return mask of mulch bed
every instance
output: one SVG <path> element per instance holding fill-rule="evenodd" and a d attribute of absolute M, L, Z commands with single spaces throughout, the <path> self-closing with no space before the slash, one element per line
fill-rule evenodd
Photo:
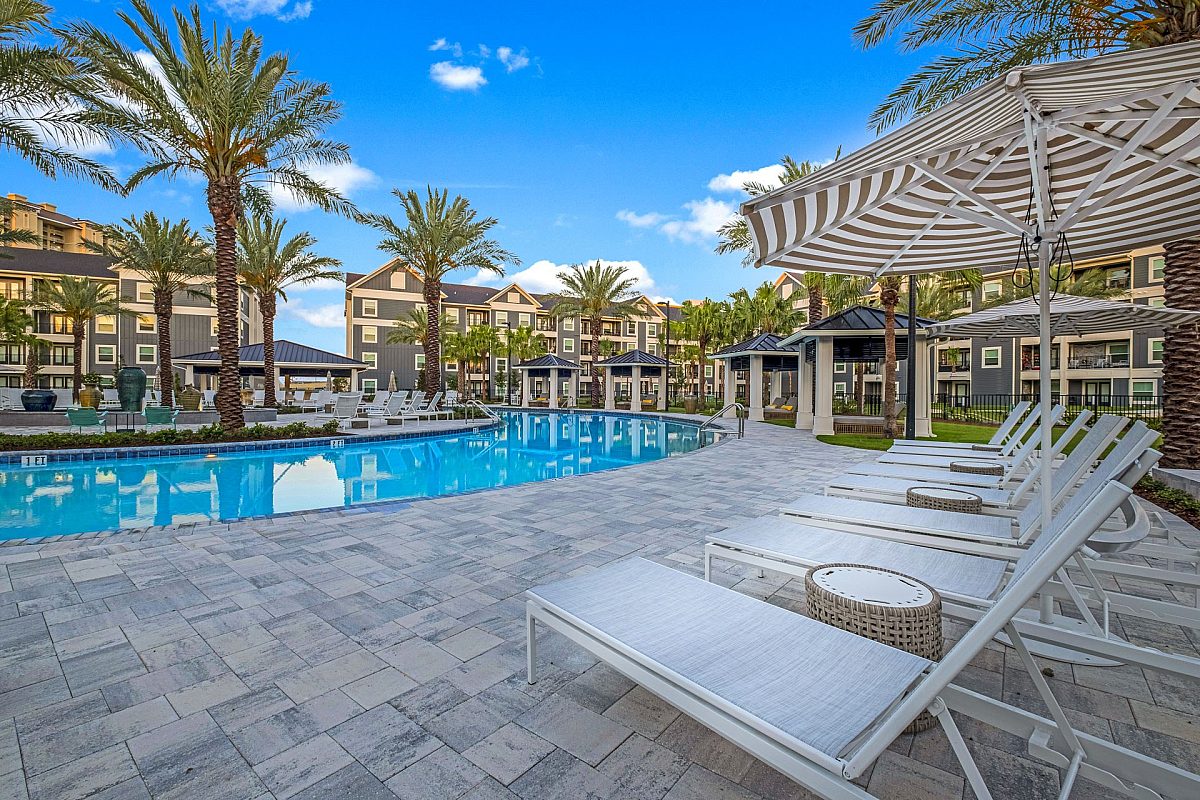
<path fill-rule="evenodd" d="M 1135 493 L 1139 496 L 1180 517 L 1195 527 L 1200 528 L 1200 501 L 1181 490 L 1172 488 L 1157 480 L 1146 478 L 1139 482 L 1135 487 Z"/>

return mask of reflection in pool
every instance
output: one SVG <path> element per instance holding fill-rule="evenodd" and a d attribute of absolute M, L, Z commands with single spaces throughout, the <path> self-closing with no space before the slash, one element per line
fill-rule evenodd
<path fill-rule="evenodd" d="M 652 418 L 580 413 L 511 412 L 503 415 L 503 425 L 497 429 L 425 439 L 356 444 L 350 437 L 342 448 L 320 447 L 243 452 L 206 456 L 166 457 L 55 464 L 38 468 L 5 468 L 0 474 L 0 540 L 248 517 L 384 501 L 438 496 L 568 476 L 650 461 L 697 449 L 703 435 L 696 426 Z"/>

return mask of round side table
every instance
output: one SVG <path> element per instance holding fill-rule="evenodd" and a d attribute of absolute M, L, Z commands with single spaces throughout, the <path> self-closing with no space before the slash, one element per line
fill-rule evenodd
<path fill-rule="evenodd" d="M 941 659 L 944 645 L 941 622 L 941 598 L 934 589 L 921 581 L 891 570 L 867 565 L 845 564 L 827 564 L 814 567 L 805 577 L 806 602 L 809 615 L 816 620 L 934 661 Z M 923 712 L 904 732 L 915 733 L 929 729 L 936 721 L 929 713 Z"/>
<path fill-rule="evenodd" d="M 949 466 L 950 470 L 954 472 L 983 475 L 988 476 L 1001 476 L 1005 473 L 1003 465 L 983 459 L 963 459 L 951 462 Z"/>
<path fill-rule="evenodd" d="M 907 506 L 919 508 L 978 514 L 982 513 L 982 498 L 978 495 L 967 491 L 942 487 L 928 486 L 919 486 L 907 488 L 906 495 Z"/>

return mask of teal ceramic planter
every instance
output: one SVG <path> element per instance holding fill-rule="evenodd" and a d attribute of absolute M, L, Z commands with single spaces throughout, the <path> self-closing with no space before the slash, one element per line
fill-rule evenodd
<path fill-rule="evenodd" d="M 147 375 L 141 367 L 125 367 L 119 370 L 116 377 L 116 386 L 121 410 L 127 412 L 140 412 L 144 401 L 147 379 Z"/>

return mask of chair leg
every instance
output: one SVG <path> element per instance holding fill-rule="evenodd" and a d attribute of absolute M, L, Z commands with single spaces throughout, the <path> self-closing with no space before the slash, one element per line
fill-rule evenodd
<path fill-rule="evenodd" d="M 946 704 L 940 697 L 927 709 L 941 724 L 954 753 L 964 771 L 967 781 L 977 800 L 994 800 L 974 759 Z"/>
<path fill-rule="evenodd" d="M 537 679 L 536 664 L 537 651 L 536 642 L 536 621 L 531 613 L 527 610 L 527 683 L 532 685 L 536 683 Z"/>

